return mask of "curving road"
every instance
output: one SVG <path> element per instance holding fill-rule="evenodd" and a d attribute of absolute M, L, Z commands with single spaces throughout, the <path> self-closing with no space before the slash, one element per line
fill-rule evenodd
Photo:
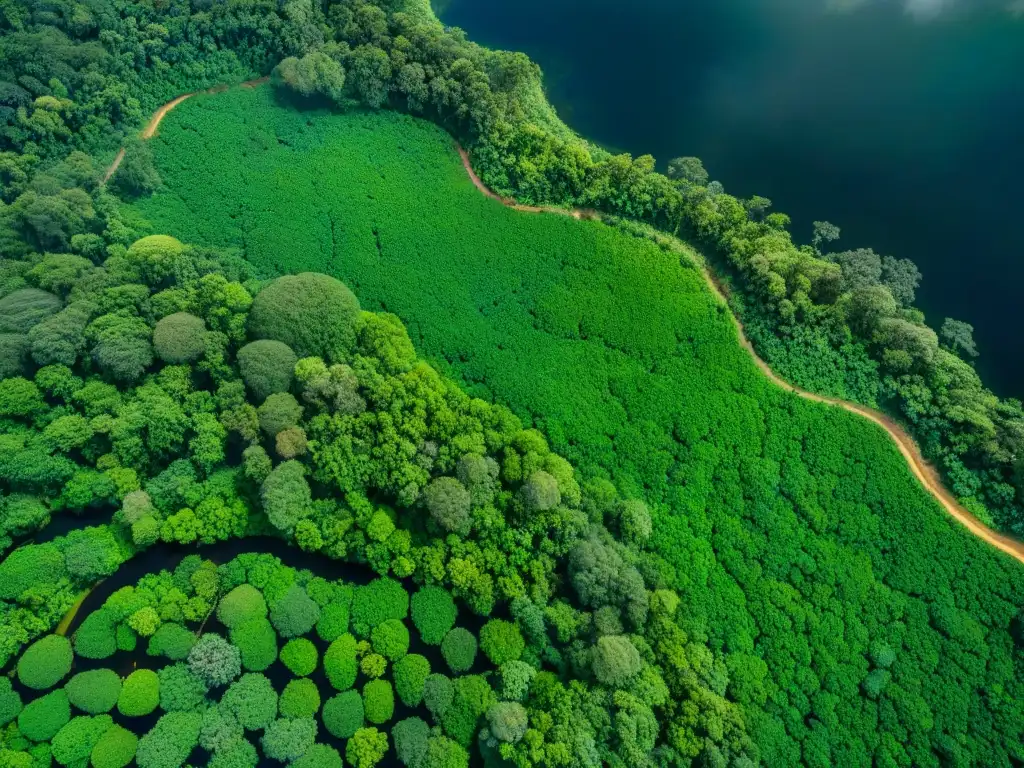
<path fill-rule="evenodd" d="M 781 379 L 756 352 L 746 335 L 742 323 L 730 309 L 729 314 L 735 326 L 740 344 L 751 356 L 759 369 L 774 384 L 805 399 L 838 407 L 867 419 L 886 431 L 906 461 L 912 473 L 948 514 L 965 527 L 969 532 L 1024 564 L 1024 543 L 994 531 L 975 517 L 945 488 L 936 470 L 925 460 L 913 439 L 899 424 L 883 413 L 865 406 L 801 389 Z M 463 166 L 475 187 L 486 196 L 516 210 L 529 213 L 552 213 L 579 219 L 600 218 L 593 210 L 521 205 L 513 199 L 501 197 L 487 187 L 472 168 L 468 153 L 456 143 Z M 179 96 L 160 107 L 152 116 L 140 134 L 143 139 L 152 138 L 162 120 L 173 108 L 198 92 L 193 92 Z M 704 264 L 697 264 L 711 292 L 728 308 L 726 298 L 717 282 Z M 122 148 L 104 176 L 104 184 L 115 173 L 125 155 Z M 268 81 L 268 77 L 242 83 L 241 87 L 254 87 Z M 227 86 L 218 86 L 203 92 L 214 93 L 226 90 Z"/>

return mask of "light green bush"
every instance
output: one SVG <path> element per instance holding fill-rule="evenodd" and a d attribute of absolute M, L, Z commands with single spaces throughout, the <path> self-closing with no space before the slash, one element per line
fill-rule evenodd
<path fill-rule="evenodd" d="M 53 686 L 67 675 L 71 668 L 73 660 L 72 644 L 64 637 L 59 635 L 47 635 L 30 645 L 23 653 L 17 664 L 17 673 L 19 681 L 28 688 L 43 690 Z"/>
<path fill-rule="evenodd" d="M 147 715 L 153 712 L 159 704 L 159 678 L 156 672 L 148 669 L 136 669 L 124 680 L 117 703 L 118 712 L 128 717 L 139 717 Z"/>

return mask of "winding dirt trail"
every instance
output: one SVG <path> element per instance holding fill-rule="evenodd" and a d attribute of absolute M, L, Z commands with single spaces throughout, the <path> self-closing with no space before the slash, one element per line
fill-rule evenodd
<path fill-rule="evenodd" d="M 801 389 L 781 379 L 755 351 L 738 317 L 730 309 L 728 313 L 735 325 L 740 344 L 750 355 L 761 372 L 775 385 L 805 399 L 834 406 L 856 414 L 878 425 L 887 432 L 906 461 L 914 476 L 948 513 L 974 535 L 1024 564 L 1024 543 L 992 530 L 961 505 L 942 483 L 938 473 L 924 458 L 911 436 L 891 418 L 883 413 L 865 406 Z M 487 197 L 515 210 L 530 213 L 549 213 L 571 217 L 579 220 L 600 218 L 594 210 L 523 205 L 495 193 L 484 184 L 472 167 L 468 153 L 457 142 L 456 146 L 465 170 L 475 187 Z M 148 139 L 154 136 L 161 121 L 174 108 L 198 92 L 193 92 L 179 96 L 163 105 L 153 114 L 140 134 L 141 138 Z M 714 295 L 728 308 L 726 297 L 720 286 L 706 266 L 698 262 L 698 266 L 705 281 Z M 121 165 L 125 151 L 122 147 L 103 178 L 104 185 Z M 269 78 L 265 77 L 241 83 L 241 87 L 252 88 L 267 82 Z M 217 93 L 227 90 L 229 86 L 217 86 L 202 93 Z"/>
<path fill-rule="evenodd" d="M 887 432 L 906 461 L 915 477 L 946 511 L 974 535 L 1024 564 L 1024 543 L 992 530 L 970 512 L 946 489 L 934 467 L 923 457 L 917 444 L 905 429 L 884 413 L 862 405 L 814 393 L 795 386 L 781 379 L 756 352 L 737 316 L 729 309 L 729 315 L 736 328 L 740 344 L 750 355 L 761 372 L 775 385 L 805 399 L 834 406 L 856 414 L 878 425 Z M 456 145 L 465 170 L 478 190 L 488 197 L 516 210 L 533 213 L 550 213 L 571 216 L 577 219 L 597 218 L 598 214 L 590 210 L 521 205 L 510 199 L 501 197 L 485 186 L 471 166 L 468 153 L 460 146 Z M 714 295 L 728 308 L 728 304 L 723 290 L 705 265 L 698 263 L 701 274 Z"/>

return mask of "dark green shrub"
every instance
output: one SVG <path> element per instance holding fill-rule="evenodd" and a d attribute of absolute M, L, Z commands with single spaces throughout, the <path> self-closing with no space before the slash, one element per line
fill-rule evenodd
<path fill-rule="evenodd" d="M 262 593 L 250 584 L 241 584 L 230 591 L 221 599 L 217 607 L 217 618 L 230 630 L 252 619 L 267 618 L 267 605 Z"/>
<path fill-rule="evenodd" d="M 53 759 L 60 764 L 72 768 L 86 765 L 94 747 L 114 723 L 109 715 L 98 716 L 78 716 L 69 721 L 51 740 L 51 748 Z"/>
<path fill-rule="evenodd" d="M 363 691 L 363 701 L 366 719 L 371 723 L 379 725 L 390 720 L 394 712 L 394 693 L 391 683 L 385 680 L 372 680 L 365 685 Z"/>
<path fill-rule="evenodd" d="M 54 544 L 47 543 L 39 545 L 27 545 L 14 550 L 0 563 L 0 600 L 15 600 L 30 588 L 43 583 L 54 583 L 67 576 L 67 572 L 63 555 Z"/>
<path fill-rule="evenodd" d="M 9 334 L 26 334 L 33 327 L 60 310 L 63 302 L 57 296 L 36 288 L 22 288 L 0 298 L 0 333 Z"/>
<path fill-rule="evenodd" d="M 240 651 L 242 667 L 250 671 L 262 671 L 266 669 L 276 660 L 278 652 L 277 637 L 273 627 L 266 618 L 256 618 L 243 623 L 230 630 L 230 640 Z"/>
<path fill-rule="evenodd" d="M 47 635 L 30 645 L 23 653 L 17 664 L 18 680 L 27 687 L 38 690 L 44 690 L 53 686 L 67 675 L 71 668 L 73 657 L 71 643 L 65 637 L 58 635 Z"/>
<path fill-rule="evenodd" d="M 124 680 L 117 703 L 118 711 L 122 714 L 129 717 L 139 717 L 147 715 L 153 712 L 159 704 L 159 691 L 160 683 L 158 673 L 148 669 L 136 669 Z"/>
<path fill-rule="evenodd" d="M 455 679 L 454 683 L 455 695 L 451 705 L 447 709 L 442 718 L 442 725 L 445 733 L 464 747 L 468 747 L 481 726 L 484 715 L 497 699 L 484 677 L 477 675 L 468 675 Z"/>
<path fill-rule="evenodd" d="M 62 728 L 70 721 L 70 706 L 67 694 L 62 688 L 51 692 L 29 703 L 21 712 L 18 718 L 18 728 L 25 737 L 36 742 L 49 741 Z"/>
<path fill-rule="evenodd" d="M 424 704 L 436 720 L 440 719 L 451 705 L 454 699 L 454 687 L 450 678 L 442 674 L 432 673 L 426 679 L 424 684 L 423 697 Z"/>
<path fill-rule="evenodd" d="M 356 690 L 347 690 L 332 697 L 324 703 L 322 717 L 326 729 L 337 738 L 349 738 L 364 724 L 364 709 L 362 697 Z"/>
<path fill-rule="evenodd" d="M 277 716 L 278 704 L 278 695 L 267 677 L 257 673 L 248 673 L 243 675 L 227 689 L 221 700 L 221 704 L 236 717 L 240 724 L 247 730 L 257 730 L 265 728 Z"/>
<path fill-rule="evenodd" d="M 251 336 L 258 339 L 275 339 L 288 345 L 299 357 L 318 356 L 330 362 L 344 361 L 355 342 L 355 325 L 359 312 L 359 302 L 344 284 L 329 276 L 315 273 L 301 273 L 297 275 L 280 277 L 262 289 L 254 299 L 248 319 L 248 326 Z"/>
<path fill-rule="evenodd" d="M 158 672 L 159 682 L 159 695 L 160 707 L 167 712 L 190 711 L 199 709 L 206 700 L 207 687 L 204 681 L 196 675 L 183 663 L 176 663 L 162 669 Z"/>
<path fill-rule="evenodd" d="M 408 654 L 396 662 L 393 673 L 396 692 L 403 703 L 411 707 L 417 707 L 422 700 L 425 682 L 431 672 L 430 663 L 426 658 L 418 654 Z"/>
<path fill-rule="evenodd" d="M 135 757 L 138 745 L 138 739 L 135 734 L 120 726 L 115 724 L 103 734 L 93 748 L 91 755 L 91 761 L 93 768 L 125 768 Z"/>
<path fill-rule="evenodd" d="M 301 678 L 288 682 L 281 694 L 279 701 L 279 710 L 282 717 L 291 718 L 306 718 L 313 717 L 320 708 L 321 702 L 319 692 L 315 683 L 307 678 Z"/>
<path fill-rule="evenodd" d="M 356 649 L 356 639 L 350 634 L 345 634 L 331 643 L 324 655 L 324 667 L 325 673 L 332 686 L 337 690 L 342 691 L 346 690 L 354 684 L 357 672 Z"/>
<path fill-rule="evenodd" d="M 299 677 L 306 677 L 314 672 L 318 663 L 318 653 L 315 645 L 309 640 L 305 638 L 294 638 L 286 643 L 280 653 L 280 660 L 293 674 Z"/>
<path fill-rule="evenodd" d="M 477 651 L 477 639 L 467 630 L 457 626 L 446 634 L 441 646 L 442 654 L 451 671 L 458 674 L 468 671 L 474 663 Z"/>
<path fill-rule="evenodd" d="M 351 613 L 353 625 L 361 635 L 368 635 L 371 629 L 389 619 L 403 620 L 408 616 L 409 600 L 408 594 L 399 582 L 388 578 L 381 578 L 359 587 L 355 590 Z"/>
<path fill-rule="evenodd" d="M 336 749 L 328 745 L 320 744 L 315 744 L 307 750 L 303 756 L 291 763 L 292 768 L 342 768 L 342 758 Z"/>
<path fill-rule="evenodd" d="M 9 677 L 0 677 L 0 726 L 3 726 L 15 719 L 22 710 L 22 701 L 20 696 L 13 688 Z"/>
<path fill-rule="evenodd" d="M 525 642 L 517 625 L 501 619 L 492 619 L 483 626 L 480 632 L 480 648 L 494 665 L 499 666 L 507 662 L 519 659 L 525 647 Z"/>
<path fill-rule="evenodd" d="M 122 687 L 121 678 L 112 669 L 99 669 L 79 673 L 72 677 L 64 687 L 71 705 L 89 714 L 95 715 L 108 712 L 113 709 L 119 698 Z"/>
<path fill-rule="evenodd" d="M 427 743 L 430 733 L 429 727 L 421 718 L 413 717 L 398 722 L 392 729 L 391 733 L 398 758 L 407 768 L 419 768 L 420 764 L 427 752 Z"/>
<path fill-rule="evenodd" d="M 349 605 L 345 603 L 337 603 L 331 602 L 321 610 L 321 615 L 316 626 L 317 633 L 320 638 L 328 642 L 332 642 L 343 634 L 348 632 L 349 618 Z"/>
<path fill-rule="evenodd" d="M 22 376 L 26 371 L 26 365 L 31 347 L 30 337 L 22 334 L 0 333 L 0 379 L 12 378 Z M 49 360 L 45 355 L 46 349 L 40 345 L 40 357 L 44 360 Z"/>
<path fill-rule="evenodd" d="M 160 625 L 154 634 L 150 637 L 147 648 L 147 654 L 151 656 L 163 656 L 173 661 L 182 661 L 186 659 L 197 640 L 195 633 L 179 624 L 172 622 L 168 622 Z"/>
<path fill-rule="evenodd" d="M 457 607 L 450 593 L 442 587 L 430 585 L 419 589 L 412 597 L 411 606 L 412 620 L 425 644 L 439 646 L 448 632 L 454 627 L 457 616 Z"/>
<path fill-rule="evenodd" d="M 153 332 L 153 346 L 157 356 L 167 363 L 174 365 L 191 363 L 203 355 L 205 348 L 204 336 L 207 328 L 202 319 L 185 312 L 179 312 L 167 316 L 158 321 Z"/>
<path fill-rule="evenodd" d="M 203 716 L 198 712 L 190 712 L 178 711 L 163 715 L 152 729 L 139 740 L 136 756 L 138 768 L 180 768 L 197 745 Z"/>
<path fill-rule="evenodd" d="M 208 687 L 214 687 L 226 685 L 241 674 L 241 656 L 239 650 L 219 635 L 206 632 L 195 644 L 188 654 L 188 664 L 191 671 L 205 682 Z"/>
<path fill-rule="evenodd" d="M 312 630 L 319 618 L 320 612 L 319 606 L 311 599 L 303 588 L 297 585 L 292 585 L 284 595 L 271 606 L 270 615 L 270 620 L 281 636 L 285 638 L 297 637 L 306 634 Z"/>
<path fill-rule="evenodd" d="M 263 402 L 272 394 L 286 392 L 291 388 L 297 357 L 290 347 L 279 341 L 266 339 L 255 341 L 239 349 L 237 356 L 241 376 L 251 392 L 255 402 Z"/>
<path fill-rule="evenodd" d="M 299 758 L 313 745 L 317 734 L 317 723 L 312 717 L 299 719 L 278 719 L 268 725 L 261 740 L 264 755 L 268 758 L 282 762 L 290 762 Z"/>
<path fill-rule="evenodd" d="M 371 637 L 373 650 L 391 661 L 396 661 L 406 654 L 408 650 L 410 639 L 408 630 L 402 622 L 396 619 L 389 619 L 373 628 Z"/>

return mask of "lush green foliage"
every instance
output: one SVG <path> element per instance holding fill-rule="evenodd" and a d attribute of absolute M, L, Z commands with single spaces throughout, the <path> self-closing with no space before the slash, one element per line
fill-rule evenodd
<path fill-rule="evenodd" d="M 130 731 L 120 726 L 115 724 L 102 735 L 93 748 L 91 755 L 91 762 L 94 768 L 124 768 L 135 758 L 138 745 L 138 737 Z"/>
<path fill-rule="evenodd" d="M 409 595 L 399 583 L 391 579 L 376 579 L 368 585 L 357 588 L 354 594 L 351 612 L 351 617 L 354 627 L 362 634 L 367 634 L 371 629 L 388 620 L 404 620 L 408 614 L 409 606 Z"/>
<path fill-rule="evenodd" d="M 397 661 L 394 666 L 394 680 L 396 693 L 402 702 L 410 707 L 417 707 L 422 700 L 426 678 L 431 674 L 430 662 L 424 657 L 418 654 L 407 654 Z"/>
<path fill-rule="evenodd" d="M 274 280 L 255 297 L 249 317 L 248 332 L 257 339 L 270 339 L 284 343 L 300 357 L 316 356 L 331 362 L 344 360 L 355 341 L 355 322 L 359 312 L 359 303 L 350 290 L 336 279 L 324 274 L 307 272 L 296 275 L 285 275 Z"/>
<path fill-rule="evenodd" d="M 18 680 L 29 689 L 49 689 L 67 675 L 72 666 L 73 656 L 71 643 L 64 637 L 59 635 L 47 635 L 34 643 L 25 650 L 18 662 L 17 669 Z"/>
<path fill-rule="evenodd" d="M 267 605 L 262 593 L 250 584 L 245 583 L 234 588 L 219 601 L 217 608 L 217 618 L 230 630 L 250 620 L 263 618 L 267 617 Z"/>
<path fill-rule="evenodd" d="M 13 688 L 10 678 L 4 677 L 0 679 L 0 726 L 6 725 L 17 717 L 22 710 L 22 701 L 19 693 Z"/>
<path fill-rule="evenodd" d="M 209 633 L 201 636 L 189 652 L 188 665 L 191 672 L 203 681 L 209 688 L 226 685 L 241 674 L 241 655 L 238 648 L 232 645 L 219 635 Z"/>
<path fill-rule="evenodd" d="M 514 623 L 499 619 L 492 619 L 484 625 L 480 632 L 480 648 L 492 663 L 496 666 L 500 666 L 508 662 L 518 660 L 525 648 L 525 642 L 519 629 Z"/>
<path fill-rule="evenodd" d="M 256 401 L 261 403 L 271 394 L 287 392 L 294 377 L 294 370 L 297 359 L 295 354 L 288 345 L 276 340 L 259 340 L 250 343 L 239 349 L 237 358 L 241 375 Z"/>
<path fill-rule="evenodd" d="M 230 640 L 239 649 L 240 653 L 242 666 L 249 671 L 264 671 L 277 659 L 278 653 L 277 636 L 271 623 L 265 618 L 255 618 L 242 623 L 230 631 Z"/>
<path fill-rule="evenodd" d="M 118 710 L 121 714 L 131 717 L 145 716 L 154 711 L 159 704 L 159 678 L 155 671 L 147 669 L 136 669 L 125 678 L 117 704 Z"/>
<path fill-rule="evenodd" d="M 122 690 L 122 682 L 117 673 L 109 669 L 97 669 L 79 673 L 72 677 L 64 687 L 70 704 L 88 714 L 96 715 L 111 711 L 117 703 Z"/>
<path fill-rule="evenodd" d="M 437 586 L 425 586 L 412 595 L 411 612 L 412 619 L 420 634 L 422 641 L 428 645 L 440 645 L 448 631 L 452 629 L 457 617 L 457 607 L 449 592 Z"/>
<path fill-rule="evenodd" d="M 289 640 L 280 651 L 280 661 L 295 675 L 299 677 L 304 677 L 313 673 L 317 666 L 319 658 L 317 648 L 309 639 L 299 637 Z"/>
<path fill-rule="evenodd" d="M 324 655 L 324 669 L 330 683 L 336 690 L 343 691 L 351 687 L 355 682 L 357 670 L 356 651 L 356 640 L 351 634 L 344 634 L 331 643 Z"/>
<path fill-rule="evenodd" d="M 364 723 L 364 713 L 363 700 L 358 691 L 348 690 L 331 697 L 324 703 L 323 712 L 323 721 L 327 730 L 337 738 L 350 738 Z"/>
<path fill-rule="evenodd" d="M 18 729 L 24 737 L 37 742 L 50 741 L 69 721 L 71 716 L 69 698 L 67 694 L 62 688 L 51 692 L 29 703 L 21 712 L 17 721 Z"/>
<path fill-rule="evenodd" d="M 290 680 L 282 691 L 279 701 L 279 711 L 283 717 L 292 718 L 311 718 L 320 710 L 320 695 L 314 682 L 306 678 Z"/>
<path fill-rule="evenodd" d="M 391 719 L 394 711 L 394 692 L 391 683 L 385 680 L 372 680 L 365 685 L 362 693 L 364 712 L 367 721 L 376 725 L 384 724 Z"/>
<path fill-rule="evenodd" d="M 457 674 L 467 671 L 472 666 L 476 656 L 478 645 L 477 640 L 467 629 L 456 627 L 447 633 L 441 645 L 442 654 L 450 669 Z"/>
<path fill-rule="evenodd" d="M 407 653 L 409 647 L 410 637 L 408 630 L 403 622 L 397 619 L 389 619 L 374 627 L 371 634 L 373 650 L 391 661 L 397 661 Z"/>

